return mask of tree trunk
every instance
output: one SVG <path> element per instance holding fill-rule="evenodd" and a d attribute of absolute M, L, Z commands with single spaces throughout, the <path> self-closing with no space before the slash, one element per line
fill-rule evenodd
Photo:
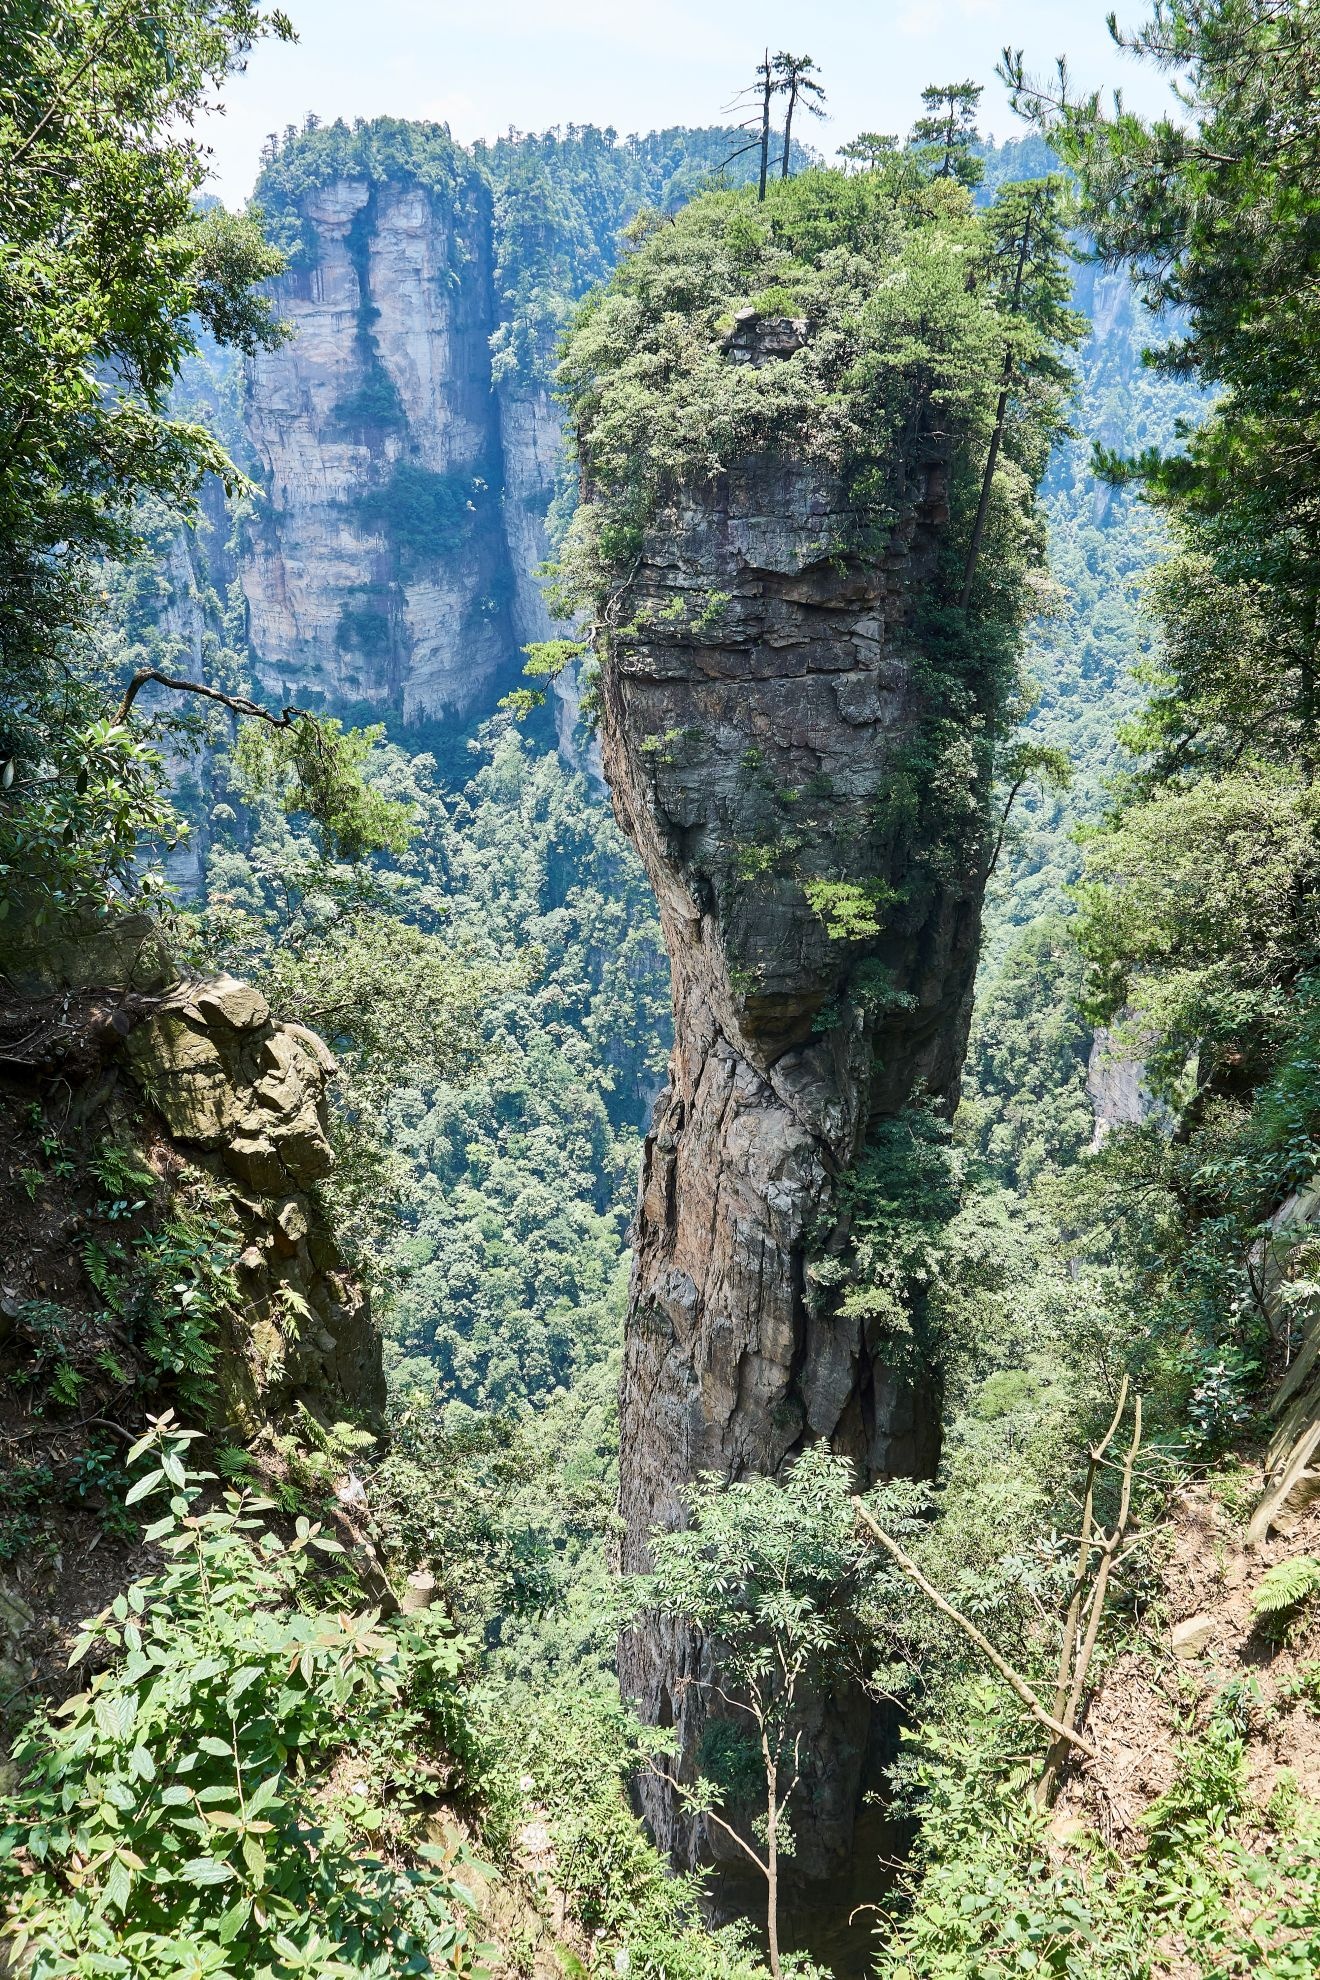
<path fill-rule="evenodd" d="M 962 610 L 967 611 L 970 602 L 988 510 L 994 474 L 1001 445 L 1012 373 L 1012 353 L 1005 356 L 1003 379 L 997 405 L 995 422 L 991 437 L 967 559 L 959 602 Z"/>
<path fill-rule="evenodd" d="M 989 505 L 994 473 L 1003 436 L 1008 398 L 1013 372 L 1012 347 L 1005 354 L 1002 382 L 971 540 L 969 547 L 959 603 L 964 612 L 969 606 Z M 1015 276 L 1011 313 L 1017 314 L 1020 306 L 1021 292 L 1029 246 L 1034 207 L 1029 206 L 1025 217 Z"/>
<path fill-rule="evenodd" d="M 791 137 L 791 127 L 796 101 L 796 84 L 790 90 L 784 130 L 784 140 L 781 167 L 781 179 L 786 180 L 789 176 Z"/>
<path fill-rule="evenodd" d="M 778 1937 L 778 1852 L 777 1829 L 778 1812 L 777 1787 L 777 1768 L 770 1755 L 769 1743 L 763 1732 L 762 1743 L 767 1770 L 767 1844 L 766 1865 L 767 1887 L 767 1933 L 770 1970 L 774 1980 L 780 1978 L 780 1959 Z"/>
<path fill-rule="evenodd" d="M 766 196 L 768 169 L 770 130 L 770 114 L 772 90 L 772 80 L 768 47 L 765 52 L 763 78 L 763 100 L 758 201 L 763 202 Z"/>

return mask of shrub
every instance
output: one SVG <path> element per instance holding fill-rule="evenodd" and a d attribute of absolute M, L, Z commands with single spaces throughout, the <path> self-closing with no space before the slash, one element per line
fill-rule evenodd
<path fill-rule="evenodd" d="M 343 1551 L 304 1519 L 287 1545 L 257 1517 L 269 1503 L 235 1490 L 204 1511 L 201 1493 L 211 1474 L 185 1471 L 186 1433 L 163 1418 L 132 1448 L 130 1463 L 149 1453 L 153 1467 L 128 1492 L 132 1502 L 167 1491 L 170 1508 L 145 1534 L 167 1557 L 163 1570 L 136 1582 L 82 1630 L 70 1662 L 97 1665 L 86 1690 L 30 1724 L 14 1749 L 18 1785 L 0 1801 L 0 1941 L 30 1980 L 62 1974 L 250 1980 L 477 1971 L 464 1893 L 448 1867 L 400 1868 L 409 1840 L 407 1771 L 453 1772 L 464 1743 L 456 1696 L 459 1648 L 430 1629 L 383 1629 L 377 1615 L 319 1611 L 310 1574 L 315 1555 Z M 337 1762 L 347 1785 L 332 1792 L 327 1775 Z M 388 1864 L 372 1845 L 390 1842 Z"/>

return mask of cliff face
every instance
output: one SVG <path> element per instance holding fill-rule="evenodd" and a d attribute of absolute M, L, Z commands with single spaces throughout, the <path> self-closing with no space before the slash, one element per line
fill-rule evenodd
<path fill-rule="evenodd" d="M 853 1459 L 859 1480 L 932 1474 L 939 1450 L 938 1379 L 899 1377 L 867 1322 L 841 1314 L 831 1265 L 846 1243 L 837 1183 L 866 1147 L 868 1125 L 898 1110 L 919 1084 L 952 1101 L 967 1034 L 983 880 L 980 868 L 920 884 L 903 835 L 875 830 L 904 749 L 925 712 L 911 625 L 947 516 L 943 446 L 931 438 L 908 464 L 909 502 L 883 553 L 865 562 L 831 557 L 848 524 L 844 492 L 825 474 L 770 458 L 747 459 L 711 490 L 689 495 L 654 517 L 619 612 L 605 676 L 604 759 L 620 820 L 639 848 L 658 897 L 673 970 L 676 1047 L 644 1155 L 622 1401 L 620 1498 L 627 1569 L 646 1566 L 648 1528 L 680 1521 L 680 1487 L 701 1472 L 774 1474 L 808 1442 L 823 1439 Z M 866 1763 L 870 1712 L 861 1696 L 818 1701 L 796 1865 L 809 1878 L 845 1867 Z M 657 1625 L 626 1639 L 621 1676 L 649 1721 L 677 1725 L 685 1767 L 701 1741 L 700 1644 Z M 878 937 L 844 940 L 803 889 L 844 878 L 876 909 Z M 647 1784 L 648 1816 L 662 1841 L 688 1859 L 722 1846 L 690 1825 L 656 1783 Z"/>
<path fill-rule="evenodd" d="M 324 695 L 333 705 L 371 704 L 395 709 L 409 721 L 467 711 L 490 694 L 496 673 L 516 671 L 513 615 L 529 615 L 513 581 L 501 502 L 504 461 L 498 406 L 492 394 L 489 340 L 494 329 L 489 192 L 474 169 L 447 195 L 414 184 L 341 179 L 306 194 L 300 206 L 313 249 L 278 285 L 279 308 L 296 332 L 286 345 L 251 362 L 245 421 L 264 469 L 265 491 L 243 575 L 258 675 L 264 691 L 277 698 Z M 514 473 L 534 486 L 537 473 L 514 454 Z"/>

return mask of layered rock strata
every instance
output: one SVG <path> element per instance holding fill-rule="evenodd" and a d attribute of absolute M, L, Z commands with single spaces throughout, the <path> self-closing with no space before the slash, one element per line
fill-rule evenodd
<path fill-rule="evenodd" d="M 714 486 L 687 493 L 654 517 L 615 615 L 604 679 L 604 761 L 620 823 L 636 843 L 656 891 L 673 969 L 675 1049 L 643 1157 L 622 1399 L 620 1504 L 625 1568 L 645 1569 L 649 1529 L 682 1520 L 681 1488 L 701 1472 L 777 1474 L 809 1442 L 823 1440 L 852 1459 L 859 1482 L 933 1473 L 940 1443 L 938 1377 L 898 1375 L 871 1323 L 842 1312 L 839 1264 L 848 1244 L 837 1191 L 879 1118 L 896 1113 L 920 1085 L 952 1104 L 966 1046 L 985 862 L 937 872 L 886 818 L 895 780 L 926 716 L 915 611 L 930 580 L 947 516 L 947 443 L 932 435 L 913 450 L 901 518 L 878 556 L 839 556 L 853 530 L 844 487 L 825 473 L 779 459 L 749 458 Z M 817 1700 L 810 1714 L 796 1866 L 808 1878 L 832 1877 L 847 1866 L 872 1729 L 861 1694 Z M 625 1639 L 620 1660 L 624 1686 L 649 1721 L 677 1726 L 682 1769 L 691 1769 L 703 1729 L 704 1645 L 657 1622 Z M 730 1852 L 652 1779 L 643 1794 L 656 1836 L 684 1862 Z"/>
<path fill-rule="evenodd" d="M 263 492 L 243 573 L 252 645 L 262 690 L 281 701 L 323 696 L 336 706 L 370 705 L 396 710 L 410 721 L 469 711 L 513 658 L 508 551 L 502 528 L 500 423 L 492 394 L 489 340 L 494 328 L 490 196 L 473 168 L 445 195 L 411 182 L 376 184 L 350 177 L 307 192 L 300 207 L 312 247 L 276 286 L 276 305 L 295 333 L 287 343 L 250 361 L 246 399 L 246 428 L 263 466 Z"/>

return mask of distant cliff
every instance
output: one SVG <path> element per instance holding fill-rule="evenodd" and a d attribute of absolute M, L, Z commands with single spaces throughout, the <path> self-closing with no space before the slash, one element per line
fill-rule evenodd
<path fill-rule="evenodd" d="M 440 126 L 384 121 L 295 132 L 269 155 L 256 195 L 290 262 L 275 291 L 292 339 L 248 365 L 241 415 L 261 483 L 241 570 L 257 684 L 271 700 L 320 702 L 337 710 L 390 712 L 408 724 L 485 714 L 522 671 L 521 647 L 555 632 L 535 573 L 548 555 L 547 515 L 562 475 L 562 419 L 549 390 L 555 347 L 575 299 L 614 265 L 621 229 L 641 204 L 676 204 L 730 148 L 724 131 L 673 131 L 623 141 L 588 127 L 463 151 Z M 571 678 L 558 683 L 560 737 L 571 755 L 577 696 Z"/>
<path fill-rule="evenodd" d="M 514 672 L 513 606 L 518 583 L 503 520 L 503 452 L 498 403 L 491 390 L 490 338 L 495 328 L 489 188 L 474 168 L 461 166 L 444 188 L 350 176 L 308 191 L 299 204 L 309 243 L 277 287 L 280 310 L 296 332 L 288 344 L 251 362 L 247 384 L 246 426 L 263 466 L 263 490 L 242 575 L 258 679 L 263 692 L 284 703 L 323 695 L 332 705 L 379 704 L 414 720 L 470 710 L 499 671 Z"/>

